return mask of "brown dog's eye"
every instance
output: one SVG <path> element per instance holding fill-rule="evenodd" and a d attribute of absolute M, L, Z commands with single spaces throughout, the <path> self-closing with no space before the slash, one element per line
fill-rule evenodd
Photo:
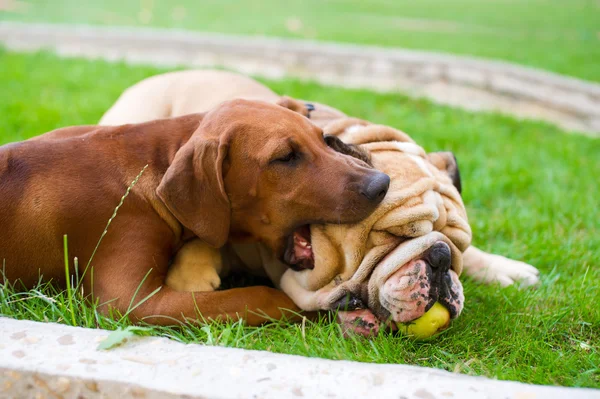
<path fill-rule="evenodd" d="M 291 164 L 298 160 L 298 154 L 294 151 L 293 150 L 289 152 L 289 153 L 282 157 L 277 158 L 271 161 L 272 163 Z"/>

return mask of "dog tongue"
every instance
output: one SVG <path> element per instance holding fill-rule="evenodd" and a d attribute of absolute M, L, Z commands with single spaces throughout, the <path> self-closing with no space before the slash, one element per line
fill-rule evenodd
<path fill-rule="evenodd" d="M 294 242 L 294 251 L 295 259 L 297 260 L 312 259 L 313 254 L 311 245 L 308 241 L 300 232 L 296 231 L 293 236 Z"/>

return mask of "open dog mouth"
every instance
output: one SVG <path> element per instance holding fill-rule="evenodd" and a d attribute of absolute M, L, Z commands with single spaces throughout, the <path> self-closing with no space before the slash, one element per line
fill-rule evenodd
<path fill-rule="evenodd" d="M 304 225 L 297 228 L 290 234 L 286 240 L 286 246 L 283 257 L 283 261 L 293 270 L 298 271 L 308 269 L 314 269 L 314 255 L 311 240 L 310 225 Z"/>

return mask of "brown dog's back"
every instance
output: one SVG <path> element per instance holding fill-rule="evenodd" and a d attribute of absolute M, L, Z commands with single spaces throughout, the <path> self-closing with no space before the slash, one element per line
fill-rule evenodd
<path fill-rule="evenodd" d="M 5 271 L 9 280 L 20 278 L 28 287 L 37 282 L 41 269 L 45 279 L 64 280 L 64 272 L 61 268 L 63 252 L 62 236 L 67 233 L 71 253 L 83 262 L 87 261 L 107 222 L 131 182 L 147 163 L 151 163 L 153 171 L 148 171 L 140 185 L 133 190 L 123 207 L 123 212 L 131 212 L 133 208 L 140 208 L 138 212 L 147 211 L 146 197 L 153 194 L 151 190 L 144 190 L 153 179 L 156 186 L 159 182 L 153 172 L 168 167 L 169 150 L 161 157 L 156 156 L 155 132 L 159 134 L 169 124 L 187 125 L 189 135 L 197 123 L 185 123 L 186 116 L 183 123 L 173 121 L 145 124 L 141 126 L 129 125 L 117 129 L 91 126 L 59 129 L 33 140 L 6 145 L 0 148 L 0 216 L 0 258 L 5 262 Z M 69 138 L 73 132 L 81 135 Z M 170 155 L 176 152 L 175 146 Z M 114 223 L 119 224 L 118 216 Z M 180 134 L 186 129 L 179 129 Z M 81 130 L 87 131 L 83 136 Z"/>

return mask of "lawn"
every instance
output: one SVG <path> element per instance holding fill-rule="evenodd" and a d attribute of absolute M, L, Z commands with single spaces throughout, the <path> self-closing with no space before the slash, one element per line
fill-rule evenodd
<path fill-rule="evenodd" d="M 290 1 L 270 0 L 146 0 L 134 1 L 108 0 L 6 0 L 5 4 L 13 4 L 13 11 L 0 12 L 0 19 L 12 19 L 26 21 L 181 28 L 209 32 L 301 38 L 406 48 L 432 50 L 506 60 L 600 82 L 600 4 L 597 0 L 488 0 L 347 0 L 343 1 L 299 0 Z"/>
<path fill-rule="evenodd" d="M 474 231 L 474 243 L 484 249 L 527 261 L 541 269 L 542 285 L 537 289 L 523 290 L 479 285 L 469 280 L 465 281 L 466 306 L 463 314 L 449 329 L 432 341 L 416 343 L 404 338 L 382 335 L 374 339 L 344 338 L 336 324 L 324 320 L 304 326 L 284 323 L 271 324 L 260 328 L 248 328 L 238 324 L 216 324 L 175 328 L 155 328 L 148 332 L 186 342 L 195 342 L 328 358 L 381 363 L 404 363 L 435 367 L 462 373 L 535 383 L 600 388 L 600 208 L 597 203 L 600 196 L 600 141 L 574 134 L 567 134 L 547 124 L 521 121 L 495 114 L 471 113 L 397 95 L 333 88 L 290 80 L 267 83 L 281 93 L 331 104 L 355 116 L 402 128 L 429 150 L 453 150 L 460 162 L 465 199 Z M 49 54 L 21 55 L 0 50 L 0 144 L 27 138 L 61 126 L 95 123 L 126 86 L 162 70 L 154 68 L 72 59 L 65 60 Z M 19 293 L 7 286 L 0 286 L 0 316 L 73 324 L 66 294 L 44 284 L 28 293 Z M 88 327 L 117 328 L 126 322 L 99 316 L 93 307 L 75 297 L 75 324 Z"/>

